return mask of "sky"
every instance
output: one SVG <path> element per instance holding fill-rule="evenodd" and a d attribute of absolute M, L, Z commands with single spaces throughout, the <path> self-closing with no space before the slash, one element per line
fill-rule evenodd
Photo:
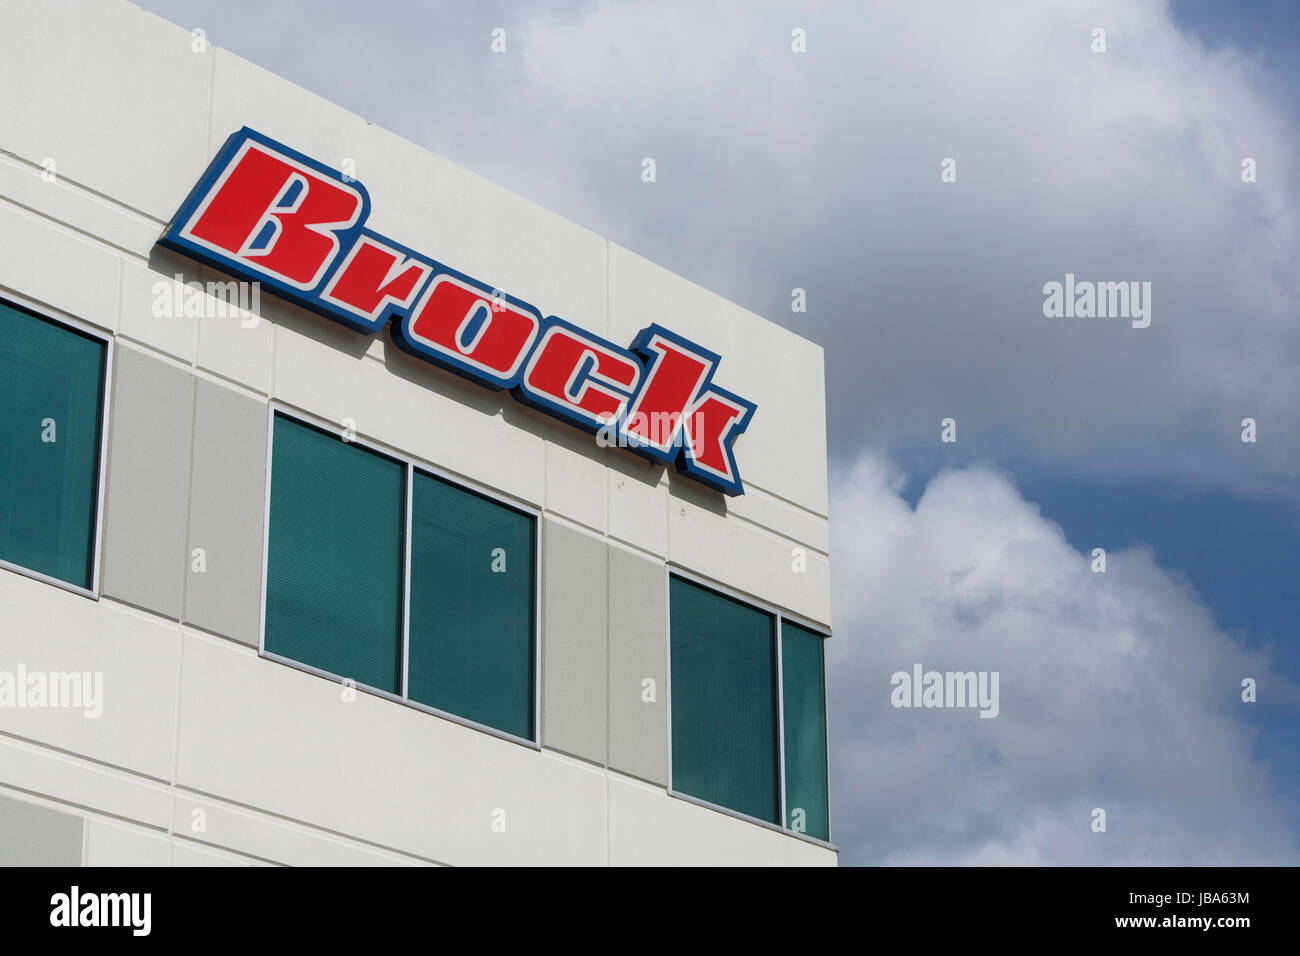
<path fill-rule="evenodd" d="M 844 864 L 1240 864 L 1300 862 L 1300 584 L 1300 268 L 1300 6 L 1287 0 L 994 0 L 990 2 L 452 3 L 145 0 L 140 5 L 509 189 L 817 342 L 826 348 L 834 635 L 828 646 L 833 835 Z M 913 667 L 1000 672 L 1000 713 L 892 707 L 890 674 Z M 1045 317 L 1045 283 L 1083 280 L 1150 282 L 1150 326 L 1123 319 Z M 641 159 L 656 158 L 656 188 L 642 188 Z M 506 30 L 506 53 L 490 52 L 491 30 Z M 1258 701 L 1241 701 L 1242 678 L 1256 680 Z M 956 442 L 940 442 L 942 419 L 955 419 Z M 792 312 L 792 289 L 806 290 L 807 312 Z M 1106 572 L 1091 570 L 1096 547 L 1107 550 Z M 1243 418 L 1255 419 L 1256 441 L 1242 442 Z M 805 30 L 806 52 L 792 51 L 792 30 Z M 941 181 L 943 160 L 954 159 L 955 182 Z M 1093 830 L 1094 809 L 1106 810 L 1106 832 Z"/>

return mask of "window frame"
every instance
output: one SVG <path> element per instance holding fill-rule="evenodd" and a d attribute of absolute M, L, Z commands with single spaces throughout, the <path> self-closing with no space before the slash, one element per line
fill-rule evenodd
<path fill-rule="evenodd" d="M 348 678 L 266 650 L 266 618 L 271 494 L 275 420 L 278 415 L 297 424 L 322 431 L 338 440 L 395 462 L 402 466 L 404 473 L 401 588 L 401 693 L 394 693 L 360 683 L 355 684 L 356 689 L 490 735 L 540 751 L 541 701 L 541 623 L 542 619 L 541 566 L 543 523 L 540 509 L 460 476 L 357 432 L 353 438 L 343 440 L 337 424 L 280 401 L 268 401 L 266 464 L 258 651 L 259 657 L 341 684 Z M 466 492 L 478 495 L 531 518 L 534 524 L 533 544 L 532 699 L 532 739 L 520 737 L 408 698 L 412 513 L 414 476 L 423 473 Z"/>
<path fill-rule="evenodd" d="M 111 398 L 113 391 L 113 373 L 116 340 L 113 334 L 61 311 L 40 304 L 9 289 L 2 289 L 0 293 L 0 303 L 41 321 L 103 343 L 105 347 L 97 455 L 94 515 L 91 546 L 91 588 L 86 588 L 1 558 L 0 568 L 71 592 L 95 601 L 100 599 L 103 534 Z"/>
<path fill-rule="evenodd" d="M 825 764 L 828 785 L 827 832 L 831 839 L 825 840 L 787 827 L 783 653 L 783 625 L 786 620 L 828 640 L 831 636 L 830 629 L 805 617 L 669 562 L 665 566 L 666 656 L 667 716 L 666 727 L 667 749 L 667 792 L 669 796 L 829 849 L 839 851 L 833 841 L 833 830 L 829 805 L 829 708 L 825 696 L 826 680 L 824 655 L 822 672 L 824 705 L 822 711 L 826 749 Z M 769 615 L 775 626 L 776 687 L 777 733 L 780 825 L 673 789 L 672 721 L 673 698 L 671 657 L 672 633 L 671 600 L 671 581 L 675 577 Z"/>

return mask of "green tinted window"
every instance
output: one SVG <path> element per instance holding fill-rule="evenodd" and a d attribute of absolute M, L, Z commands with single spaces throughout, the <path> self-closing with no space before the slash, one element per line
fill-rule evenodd
<path fill-rule="evenodd" d="M 405 466 L 279 415 L 274 422 L 266 588 L 265 650 L 369 687 L 399 694 L 400 684 Z"/>
<path fill-rule="evenodd" d="M 827 788 L 824 668 L 823 656 L 824 637 L 784 620 L 782 626 L 782 671 L 786 805 L 786 827 L 823 840 L 829 840 Z"/>
<path fill-rule="evenodd" d="M 533 518 L 438 479 L 417 472 L 413 489 L 408 697 L 412 700 L 528 740 L 533 737 L 535 531 Z"/>
<path fill-rule="evenodd" d="M 774 617 L 682 579 L 670 579 L 672 789 L 765 821 L 779 822 L 778 759 Z"/>
<path fill-rule="evenodd" d="M 86 589 L 93 587 L 93 562 L 106 347 L 105 343 L 0 303 L 0 559 Z"/>

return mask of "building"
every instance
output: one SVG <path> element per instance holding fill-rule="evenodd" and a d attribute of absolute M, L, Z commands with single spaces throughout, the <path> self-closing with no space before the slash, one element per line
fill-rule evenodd
<path fill-rule="evenodd" d="M 827 801 L 823 644 L 830 622 L 823 354 L 819 347 L 125 2 L 6 3 L 0 43 L 0 100 L 0 785 L 0 864 L 835 864 Z"/>

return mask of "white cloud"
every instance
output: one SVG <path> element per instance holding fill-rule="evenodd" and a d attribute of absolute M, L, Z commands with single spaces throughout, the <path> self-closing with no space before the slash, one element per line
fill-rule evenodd
<path fill-rule="evenodd" d="M 1249 675 L 1278 695 L 1296 693 L 1271 671 L 1266 654 L 1245 651 L 1220 631 L 1193 591 L 1141 549 L 1109 553 L 1106 574 L 1092 573 L 1089 560 L 1002 475 L 983 469 L 944 472 L 931 481 L 914 510 L 898 495 L 899 477 L 884 460 L 869 455 L 835 478 L 832 508 L 836 633 L 828 652 L 835 837 L 850 863 L 1250 864 L 1300 861 L 1296 836 L 1272 794 L 1268 769 L 1251 753 L 1254 739 L 1240 695 L 1240 679 Z M 890 675 L 920 662 L 927 670 L 1000 672 L 1000 714 L 985 720 L 973 709 L 896 709 L 890 705 Z M 1091 809 L 1107 811 L 1107 833 L 1091 832 Z"/>
<path fill-rule="evenodd" d="M 1161 2 L 840 3 L 797 9 L 781 3 L 706 5 L 670 1 L 651 5 L 584 3 L 565 16 L 549 8 L 517 23 L 510 99 L 497 110 L 430 119 L 467 165 L 822 343 L 827 348 L 833 452 L 848 458 L 864 441 L 885 442 L 908 460 L 932 461 L 938 420 L 952 414 L 962 424 L 964 449 L 1112 476 L 1156 476 L 1294 497 L 1300 469 L 1300 419 L 1293 398 L 1299 360 L 1300 163 L 1294 119 L 1261 92 L 1256 63 L 1232 52 L 1210 52 L 1178 31 Z M 1042 286 L 1071 272 L 1090 280 L 1139 280 L 1153 283 L 1152 327 L 1137 331 L 1124 321 L 1044 319 Z M 1262 422 L 1260 443 L 1242 447 L 1239 422 L 1248 415 Z M 659 182 L 647 188 L 638 177 L 642 156 L 656 157 Z M 796 24 L 808 30 L 808 53 L 791 53 L 789 33 Z M 807 289 L 809 313 L 790 313 L 790 288 Z M 503 152 L 485 132 L 508 128 L 516 148 Z M 939 182 L 943 157 L 958 160 L 958 183 Z M 1241 183 L 1241 159 L 1257 159 L 1259 182 Z M 1108 29 L 1107 53 L 1090 51 L 1092 28 Z"/>
<path fill-rule="evenodd" d="M 1144 477 L 1224 487 L 1247 495 L 1300 496 L 1300 408 L 1294 401 L 1300 350 L 1300 141 L 1292 109 L 1273 100 L 1260 63 L 1230 50 L 1210 51 L 1178 30 L 1162 0 L 992 0 L 982 3 L 862 0 L 796 5 L 770 0 L 544 5 L 509 2 L 393 8 L 332 0 L 319 4 L 323 28 L 286 46 L 283 10 L 254 0 L 144 0 L 181 23 L 207 23 L 210 37 L 521 194 L 820 342 L 827 350 L 831 454 L 846 461 L 867 443 L 886 444 L 901 460 L 934 466 L 939 419 L 957 417 L 963 442 L 946 456 L 974 454 L 1111 478 Z M 1069 272 L 1083 279 L 1152 282 L 1152 326 L 1139 331 L 1124 321 L 1045 319 L 1041 288 Z M 359 50 L 377 51 L 374 70 L 339 70 Z M 790 289 L 807 289 L 808 313 L 790 313 Z M 507 29 L 508 53 L 490 53 L 490 30 Z M 1258 444 L 1239 442 L 1244 417 L 1258 420 Z M 958 182 L 940 183 L 941 159 L 958 162 Z M 641 159 L 656 158 L 658 182 L 641 183 Z M 1257 160 L 1258 182 L 1241 183 L 1241 159 Z M 1107 29 L 1107 53 L 1091 52 L 1091 30 Z M 790 31 L 807 30 L 807 53 L 791 52 Z"/>

